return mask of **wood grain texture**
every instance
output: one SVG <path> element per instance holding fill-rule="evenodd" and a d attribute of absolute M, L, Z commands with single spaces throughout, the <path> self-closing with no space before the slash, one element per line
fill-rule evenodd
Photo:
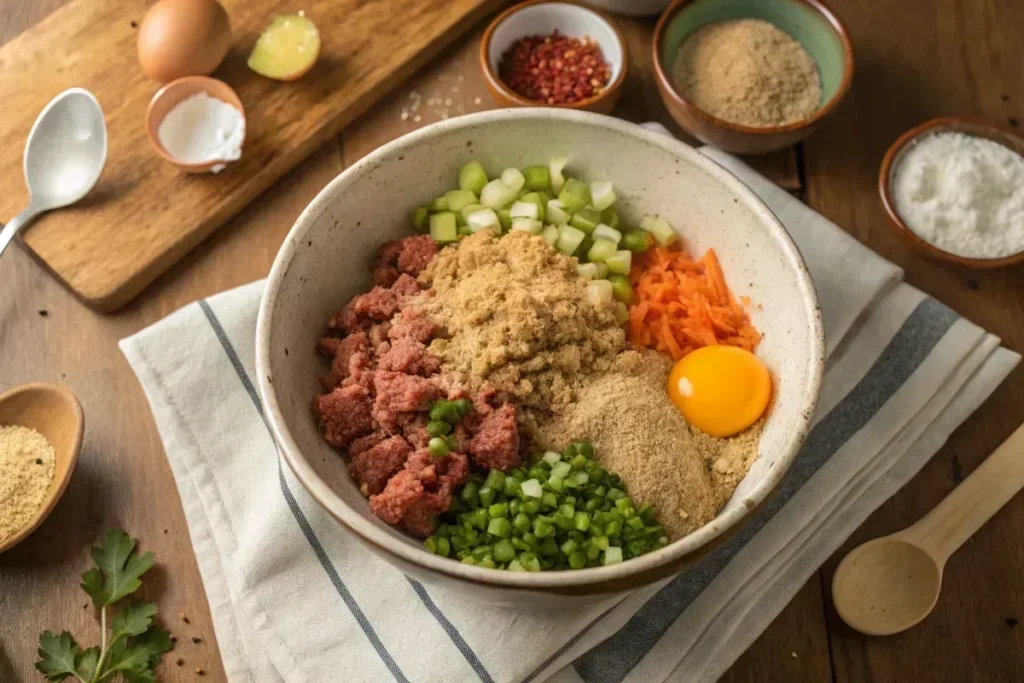
<path fill-rule="evenodd" d="M 876 176 L 886 148 L 905 130 L 932 117 L 950 115 L 977 116 L 1003 124 L 1024 118 L 1024 50 L 1018 28 L 1024 21 L 1024 4 L 1016 0 L 986 0 L 968 3 L 952 0 L 892 2 L 848 0 L 832 4 L 851 32 L 858 59 L 858 72 L 848 101 L 804 146 L 807 202 L 866 244 L 906 270 L 906 280 L 1001 337 L 1008 348 L 1024 352 L 1024 267 L 988 272 L 964 270 L 932 263 L 904 243 L 888 223 L 876 190 Z M 933 614 L 912 629 L 890 638 L 869 638 L 855 633 L 829 608 L 829 627 L 836 683 L 925 681 L 1007 683 L 1024 681 L 1024 546 L 1024 496 L 1017 496 L 955 554 L 945 568 L 942 593 Z M 861 542 L 901 529 L 923 517 L 1024 420 L 1024 368 L 1019 367 L 903 490 L 881 507 L 836 554 L 822 571 L 828 586 L 839 559 Z"/>
<path fill-rule="evenodd" d="M 24 244 L 89 306 L 106 311 L 117 309 L 258 195 L 446 45 L 501 0 L 309 0 L 302 7 L 321 29 L 323 50 L 313 71 L 294 83 L 281 83 L 254 75 L 244 62 L 257 36 L 273 15 L 294 10 L 293 4 L 279 0 L 223 0 L 232 22 L 233 47 L 215 75 L 237 90 L 247 113 L 247 136 L 242 159 L 218 175 L 188 176 L 152 153 L 144 129 L 145 108 L 159 85 L 146 79 L 136 61 L 136 28 L 147 8 L 144 0 L 75 0 L 0 49 L 0 102 L 4 103 L 0 121 L 0 150 L 21 149 L 37 113 L 57 93 L 71 86 L 83 86 L 95 93 L 106 114 L 109 142 L 107 166 L 96 188 L 77 206 L 43 216 L 24 233 Z M 0 194 L 0 216 L 11 217 L 28 203 L 18 154 L 4 154 L 0 161 L 0 183 L 11 190 Z"/>

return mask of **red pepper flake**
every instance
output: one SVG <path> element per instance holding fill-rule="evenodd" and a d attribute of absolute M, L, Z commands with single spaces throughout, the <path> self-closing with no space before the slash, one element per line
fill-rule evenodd
<path fill-rule="evenodd" d="M 576 38 L 560 35 L 557 29 L 551 36 L 536 35 L 525 37 L 516 42 L 505 51 L 499 64 L 499 76 L 516 93 L 531 100 L 553 104 L 575 103 L 592 97 L 603 91 L 610 79 L 610 67 L 604 59 L 598 44 L 588 37 Z"/>

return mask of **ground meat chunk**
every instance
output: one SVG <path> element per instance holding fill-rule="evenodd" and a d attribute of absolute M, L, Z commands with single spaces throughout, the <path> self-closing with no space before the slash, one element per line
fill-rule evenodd
<path fill-rule="evenodd" d="M 389 265 L 381 265 L 373 269 L 372 274 L 372 281 L 374 286 L 391 287 L 397 281 L 401 274 L 396 267 Z"/>
<path fill-rule="evenodd" d="M 407 338 L 399 338 L 392 342 L 388 351 L 381 356 L 379 362 L 379 369 L 384 370 L 427 376 L 431 375 L 439 371 L 441 364 L 439 359 L 428 351 L 425 345 L 417 341 Z"/>
<path fill-rule="evenodd" d="M 427 491 L 407 508 L 400 522 L 413 534 L 420 537 L 426 537 L 432 534 L 438 523 L 437 516 L 445 512 L 451 504 L 451 500 L 455 485 L 454 480 L 449 477 L 439 477 L 436 491 Z"/>
<path fill-rule="evenodd" d="M 465 454 L 457 452 L 451 452 L 440 460 L 436 466 L 438 475 L 442 478 L 449 477 L 454 480 L 455 484 L 460 484 L 466 481 L 470 473 L 469 460 Z"/>
<path fill-rule="evenodd" d="M 381 345 L 386 343 L 392 326 L 390 322 L 384 322 L 370 327 L 368 333 L 370 344 L 372 348 L 375 352 Z"/>
<path fill-rule="evenodd" d="M 400 308 L 399 297 L 392 290 L 378 286 L 366 293 L 357 295 L 328 321 L 328 328 L 334 330 L 341 330 L 351 332 L 370 327 L 374 321 L 388 321 Z"/>
<path fill-rule="evenodd" d="M 426 431 L 425 427 L 429 419 L 427 413 L 404 413 L 397 416 L 396 420 L 399 430 L 406 439 L 411 444 L 416 448 L 426 448 L 431 437 Z"/>
<path fill-rule="evenodd" d="M 374 270 L 383 269 L 394 266 L 399 271 L 415 277 L 426 267 L 437 252 L 437 245 L 429 235 L 420 235 L 387 242 L 379 249 L 374 264 Z"/>
<path fill-rule="evenodd" d="M 337 448 L 345 448 L 353 439 L 366 433 L 373 429 L 372 413 L 372 402 L 366 390 L 357 384 L 338 388 L 330 393 L 319 396 L 314 399 L 313 408 L 322 428 L 324 439 L 331 445 Z"/>
<path fill-rule="evenodd" d="M 519 454 L 519 438 L 516 421 L 516 408 L 511 404 L 506 404 L 484 416 L 475 429 L 468 448 L 475 464 L 484 468 L 506 471 L 520 465 L 521 461 Z"/>
<path fill-rule="evenodd" d="M 439 390 L 428 379 L 389 371 L 377 370 L 373 376 L 373 383 L 376 394 L 373 409 L 373 416 L 383 428 L 393 433 L 398 429 L 397 417 L 399 413 L 423 411 L 429 408 L 430 404 L 440 396 Z"/>
<path fill-rule="evenodd" d="M 351 442 L 348 448 L 349 457 L 354 459 L 358 454 L 370 449 L 389 438 L 390 436 L 381 431 L 375 431 L 355 439 Z"/>
<path fill-rule="evenodd" d="M 415 278 L 403 273 L 394 283 L 390 290 L 400 297 L 405 297 L 414 296 L 420 293 L 421 289 Z"/>
<path fill-rule="evenodd" d="M 389 479 L 403 468 L 412 448 L 404 438 L 396 435 L 378 443 L 374 446 L 353 456 L 349 468 L 349 473 L 358 483 L 366 485 L 365 493 L 372 494 L 377 494 L 383 491 Z"/>
<path fill-rule="evenodd" d="M 326 337 L 318 340 L 316 347 L 317 352 L 321 355 L 328 358 L 334 358 L 342 341 L 342 338 L 336 337 Z"/>
<path fill-rule="evenodd" d="M 423 496 L 425 492 L 423 485 L 414 473 L 408 470 L 402 470 L 390 478 L 383 492 L 370 497 L 370 508 L 372 512 L 384 521 L 390 524 L 398 524 L 410 506 Z"/>
<path fill-rule="evenodd" d="M 355 355 L 360 353 L 365 354 L 369 349 L 369 342 L 365 332 L 359 331 L 347 336 L 339 342 L 332 363 L 332 372 L 337 379 L 339 383 L 352 374 L 353 369 L 358 370 L 362 367 L 358 361 L 354 366 L 351 362 Z"/>
<path fill-rule="evenodd" d="M 424 344 L 430 341 L 438 333 L 438 327 L 419 309 L 411 306 L 403 309 L 388 333 L 391 339 L 409 338 Z"/>

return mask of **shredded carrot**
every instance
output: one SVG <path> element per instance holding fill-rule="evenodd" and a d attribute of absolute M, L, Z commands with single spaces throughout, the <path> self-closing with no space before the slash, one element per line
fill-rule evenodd
<path fill-rule="evenodd" d="M 636 261 L 630 278 L 634 289 L 634 302 L 630 309 L 628 336 L 631 343 L 665 352 L 677 360 L 699 347 L 718 344 L 731 345 L 753 351 L 761 339 L 760 333 L 754 328 L 744 307 L 751 304 L 746 297 L 736 300 L 728 288 L 720 264 L 714 251 L 709 249 L 701 260 L 693 260 L 686 252 L 653 247 Z"/>

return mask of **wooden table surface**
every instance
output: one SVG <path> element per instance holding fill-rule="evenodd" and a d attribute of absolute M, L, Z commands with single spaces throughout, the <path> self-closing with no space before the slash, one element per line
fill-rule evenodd
<path fill-rule="evenodd" d="M 285 178 L 115 317 L 99 316 L 76 301 L 19 248 L 11 248 L 0 262 L 0 390 L 29 381 L 62 382 L 79 396 L 87 417 L 85 447 L 69 490 L 45 524 L 17 548 L 0 556 L 0 683 L 42 680 L 33 669 L 37 636 L 43 629 L 66 629 L 91 642 L 99 628 L 77 578 L 89 564 L 88 551 L 104 528 L 123 527 L 157 554 L 158 566 L 147 575 L 143 595 L 158 602 L 164 623 L 179 639 L 160 670 L 161 680 L 184 681 L 224 679 L 208 609 L 171 472 L 140 386 L 117 347 L 118 341 L 195 299 L 265 276 L 286 231 L 309 200 L 345 166 L 390 139 L 438 119 L 491 107 L 474 59 L 482 27 Z M 926 262 L 904 247 L 888 227 L 875 188 L 875 174 L 887 145 L 902 131 L 933 115 L 974 115 L 1017 126 L 1024 115 L 1024 3 L 1019 0 L 832 0 L 850 30 L 857 50 L 857 74 L 847 102 L 802 147 L 759 163 L 767 173 L 866 244 L 906 269 L 906 279 L 1002 337 L 1008 348 L 1024 351 L 1024 268 L 987 273 L 958 271 Z M 740 682 L 1024 681 L 1024 601 L 1024 495 L 1011 502 L 950 560 L 936 612 L 910 632 L 889 638 L 869 638 L 854 633 L 839 620 L 831 604 L 829 586 L 836 563 L 855 544 L 909 525 L 936 504 L 1024 419 L 1024 369 L 1019 368 L 907 486 L 877 511 L 795 598 L 722 680 Z M 650 80 L 649 36 L 654 22 L 622 20 L 635 62 L 618 115 L 634 120 L 669 120 Z M 61 5 L 63 0 L 0 0 L 0 42 L 6 41 Z"/>

